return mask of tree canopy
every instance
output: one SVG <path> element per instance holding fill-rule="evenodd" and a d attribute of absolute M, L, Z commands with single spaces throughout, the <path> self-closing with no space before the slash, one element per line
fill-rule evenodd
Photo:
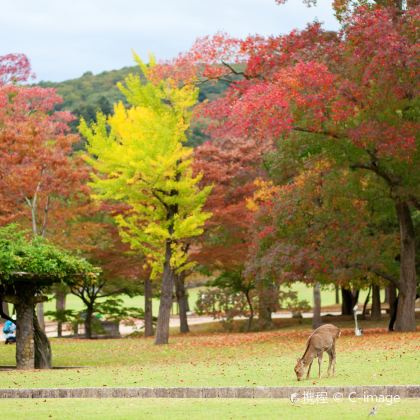
<path fill-rule="evenodd" d="M 65 281 L 70 281 L 75 277 L 96 277 L 99 273 L 99 269 L 93 266 L 83 258 L 77 257 L 57 247 L 50 243 L 45 239 L 39 236 L 30 238 L 29 232 L 21 230 L 17 225 L 13 224 L 0 228 L 0 282 L 3 286 L 10 285 L 18 279 L 31 280 L 41 288 L 54 282 Z"/>

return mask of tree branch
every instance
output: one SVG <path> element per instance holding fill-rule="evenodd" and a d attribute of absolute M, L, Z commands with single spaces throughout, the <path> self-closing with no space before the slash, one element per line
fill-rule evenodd
<path fill-rule="evenodd" d="M 233 74 L 243 76 L 245 79 L 250 80 L 250 77 L 243 72 L 242 71 L 238 71 L 235 69 L 229 64 L 222 60 L 222 64 L 230 70 Z"/>
<path fill-rule="evenodd" d="M 49 207 L 50 201 L 50 196 L 48 195 L 47 197 L 46 204 L 44 208 L 44 214 L 42 227 L 41 234 L 42 237 L 45 237 L 46 229 L 48 218 Z"/>
<path fill-rule="evenodd" d="M 342 137 L 334 133 L 327 131 L 318 131 L 314 130 L 306 129 L 302 127 L 294 127 L 293 126 L 292 131 L 296 131 L 301 132 L 312 134 L 323 135 L 337 139 L 341 139 Z"/>
<path fill-rule="evenodd" d="M 391 275 L 380 270 L 373 268 L 369 268 L 369 272 L 370 271 L 380 277 L 390 282 L 395 285 L 399 290 L 400 287 L 400 283 L 398 279 Z"/>

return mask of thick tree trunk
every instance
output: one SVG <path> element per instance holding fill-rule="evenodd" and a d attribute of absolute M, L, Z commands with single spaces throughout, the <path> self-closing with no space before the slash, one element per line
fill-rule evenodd
<path fill-rule="evenodd" d="M 397 314 L 395 325 L 395 331 L 415 331 L 416 327 L 415 316 L 416 283 L 415 246 L 415 233 L 410 210 L 407 202 L 397 202 L 396 208 L 400 229 L 400 268 L 399 291 Z"/>
<path fill-rule="evenodd" d="M 34 369 L 34 327 L 33 323 L 34 315 L 34 308 L 33 299 L 35 292 L 32 285 L 23 283 L 16 285 L 16 293 L 17 301 L 15 305 L 16 311 L 16 367 L 21 370 Z"/>
<path fill-rule="evenodd" d="M 320 284 L 318 281 L 313 287 L 313 309 L 312 328 L 314 329 L 318 328 L 322 323 L 321 316 L 321 299 Z"/>
<path fill-rule="evenodd" d="M 34 364 L 36 369 L 51 369 L 52 365 L 52 353 L 50 343 L 45 333 L 41 328 L 39 324 L 38 319 L 35 313 L 33 314 L 34 332 L 34 356 L 35 360 Z"/>
<path fill-rule="evenodd" d="M 341 288 L 342 298 L 342 315 L 352 315 L 353 313 L 353 309 L 354 305 L 358 302 L 359 290 L 355 290 L 357 291 L 353 292 L 350 290 L 343 287 Z"/>
<path fill-rule="evenodd" d="M 169 336 L 169 328 L 170 316 L 172 305 L 172 299 L 174 284 L 174 278 L 175 274 L 170 264 L 171 256 L 172 256 L 171 241 L 167 240 L 165 250 L 165 258 L 163 276 L 162 280 L 160 301 L 155 343 L 156 345 L 164 344 L 168 344 Z"/>
<path fill-rule="evenodd" d="M 271 309 L 269 291 L 265 290 L 260 290 L 259 296 L 258 313 L 258 320 L 259 328 L 264 329 L 268 329 L 272 328 L 273 324 L 272 319 L 272 313 Z"/>
<path fill-rule="evenodd" d="M 381 312 L 380 291 L 380 287 L 377 285 L 372 285 L 372 297 L 371 316 L 371 320 L 375 320 L 376 321 L 381 319 Z"/>
<path fill-rule="evenodd" d="M 38 323 L 40 327 L 43 331 L 45 331 L 45 327 L 44 312 L 44 306 L 43 302 L 39 303 L 38 303 L 36 307 L 37 313 Z"/>
<path fill-rule="evenodd" d="M 66 292 L 62 290 L 57 290 L 55 295 L 56 301 L 56 312 L 60 313 L 64 313 L 66 305 Z M 62 337 L 62 327 L 63 323 L 60 319 L 57 322 L 57 335 L 58 337 Z"/>
<path fill-rule="evenodd" d="M 339 300 L 339 292 L 340 290 L 338 285 L 335 285 L 335 304 L 339 304 L 340 303 Z"/>
<path fill-rule="evenodd" d="M 264 279 L 259 282 L 257 291 L 258 293 L 258 325 L 260 329 L 271 329 L 273 326 L 272 315 L 273 307 L 273 303 L 275 291 L 270 281 Z"/>
<path fill-rule="evenodd" d="M 144 333 L 145 337 L 149 337 L 154 335 L 153 322 L 153 318 L 152 295 L 152 284 L 151 279 L 147 277 L 144 282 L 144 303 L 145 307 L 144 316 L 144 322 L 145 328 Z"/>
<path fill-rule="evenodd" d="M 89 339 L 93 338 L 92 337 L 92 331 L 93 311 L 93 305 L 87 305 L 86 310 L 86 316 L 84 324 L 85 330 L 85 337 Z"/>
<path fill-rule="evenodd" d="M 185 273 L 175 274 L 175 284 L 176 296 L 179 307 L 180 331 L 182 333 L 187 333 L 190 331 L 188 323 L 187 313 L 188 307 L 188 298 L 185 289 Z"/>

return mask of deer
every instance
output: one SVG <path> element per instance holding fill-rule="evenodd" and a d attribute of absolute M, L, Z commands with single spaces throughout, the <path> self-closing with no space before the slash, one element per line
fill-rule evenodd
<path fill-rule="evenodd" d="M 335 345 L 336 340 L 341 334 L 340 329 L 332 324 L 325 324 L 316 329 L 308 338 L 306 349 L 302 357 L 297 359 L 297 363 L 294 369 L 297 376 L 297 380 L 300 381 L 304 374 L 306 368 L 308 367 L 306 379 L 309 378 L 311 367 L 314 359 L 318 356 L 319 372 L 319 379 L 321 376 L 321 368 L 323 353 L 326 352 L 329 356 L 328 376 L 330 376 L 332 366 L 332 372 L 334 377 L 335 371 L 336 358 Z"/>

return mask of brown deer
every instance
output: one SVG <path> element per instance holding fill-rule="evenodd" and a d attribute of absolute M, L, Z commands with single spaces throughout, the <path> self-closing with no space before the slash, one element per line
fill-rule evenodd
<path fill-rule="evenodd" d="M 331 324 L 325 324 L 316 329 L 310 336 L 307 343 L 307 346 L 302 358 L 297 359 L 297 363 L 294 369 L 299 382 L 302 378 L 306 369 L 308 366 L 308 370 L 306 378 L 309 378 L 311 368 L 314 358 L 318 356 L 319 372 L 319 377 L 321 377 L 321 368 L 323 352 L 327 352 L 329 356 L 328 376 L 330 376 L 332 366 L 333 376 L 335 372 L 336 357 L 335 346 L 336 339 L 341 335 L 340 329 Z"/>

